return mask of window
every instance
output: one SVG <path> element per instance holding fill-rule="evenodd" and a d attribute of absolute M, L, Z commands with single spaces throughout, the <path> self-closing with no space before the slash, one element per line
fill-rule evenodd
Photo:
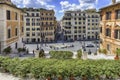
<path fill-rule="evenodd" d="M 18 34 L 18 29 L 16 27 L 15 32 L 16 37 Z"/>
<path fill-rule="evenodd" d="M 111 45 L 107 44 L 107 50 L 110 51 L 110 46 Z"/>
<path fill-rule="evenodd" d="M 85 26 L 83 26 L 83 29 L 85 29 Z"/>
<path fill-rule="evenodd" d="M 102 27 L 100 27 L 100 31 L 102 34 Z"/>
<path fill-rule="evenodd" d="M 32 16 L 34 16 L 34 13 L 32 13 Z"/>
<path fill-rule="evenodd" d="M 11 19 L 10 15 L 11 15 L 9 10 L 7 10 L 7 20 L 10 20 Z"/>
<path fill-rule="evenodd" d="M 73 27 L 76 29 L 77 29 L 77 27 Z"/>
<path fill-rule="evenodd" d="M 27 13 L 27 16 L 29 16 L 29 13 Z"/>
<path fill-rule="evenodd" d="M 35 33 L 32 33 L 32 36 L 35 36 Z"/>
<path fill-rule="evenodd" d="M 15 14 L 15 20 L 18 20 L 18 15 L 16 11 Z"/>
<path fill-rule="evenodd" d="M 21 19 L 23 22 L 23 15 L 21 15 Z"/>
<path fill-rule="evenodd" d="M 30 23 L 26 23 L 26 26 L 30 26 Z"/>
<path fill-rule="evenodd" d="M 100 15 L 100 20 L 102 20 L 103 15 Z"/>
<path fill-rule="evenodd" d="M 77 15 L 75 12 L 75 17 Z"/>
<path fill-rule="evenodd" d="M 35 28 L 32 28 L 32 31 L 35 31 Z"/>
<path fill-rule="evenodd" d="M 28 33 L 26 33 L 26 36 L 29 37 L 31 35 Z"/>
<path fill-rule="evenodd" d="M 30 31 L 30 28 L 26 28 L 26 31 Z"/>
<path fill-rule="evenodd" d="M 37 18 L 39 15 L 39 13 L 36 13 Z"/>
<path fill-rule="evenodd" d="M 22 32 L 24 32 L 24 28 L 22 26 Z"/>
<path fill-rule="evenodd" d="M 120 30 L 116 29 L 114 32 L 114 38 L 116 39 L 120 39 Z"/>
<path fill-rule="evenodd" d="M 83 33 L 85 33 L 85 30 L 83 30 Z"/>
<path fill-rule="evenodd" d="M 81 22 L 78 23 L 81 24 Z"/>
<path fill-rule="evenodd" d="M 97 22 L 98 22 L 97 18 L 96 21 Z"/>
<path fill-rule="evenodd" d="M 112 37 L 111 36 L 111 31 L 108 27 L 106 30 L 106 36 Z"/>
<path fill-rule="evenodd" d="M 37 28 L 38 32 L 40 29 L 41 28 Z"/>
<path fill-rule="evenodd" d="M 116 10 L 116 19 L 120 19 L 120 10 Z"/>
<path fill-rule="evenodd" d="M 106 12 L 106 20 L 110 20 L 111 18 L 111 12 Z"/>
<path fill-rule="evenodd" d="M 77 24 L 77 22 L 74 23 Z"/>
<path fill-rule="evenodd" d="M 28 18 L 26 18 L 26 22 L 30 22 L 30 19 Z"/>
<path fill-rule="evenodd" d="M 11 31 L 12 30 L 8 29 L 8 38 L 11 38 Z"/>

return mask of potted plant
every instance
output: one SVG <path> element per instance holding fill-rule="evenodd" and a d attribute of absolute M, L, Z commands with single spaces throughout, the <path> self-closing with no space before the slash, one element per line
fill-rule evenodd
<path fill-rule="evenodd" d="M 114 59 L 117 60 L 119 60 L 120 49 L 117 49 L 116 51 L 116 55 Z"/>
<path fill-rule="evenodd" d="M 43 57 L 41 58 L 45 57 L 45 54 L 43 49 L 41 49 L 39 53 L 39 58 L 40 58 Z"/>
<path fill-rule="evenodd" d="M 102 52 L 103 53 L 106 55 L 107 54 L 107 50 L 105 49 L 103 49 Z"/>
<path fill-rule="evenodd" d="M 82 50 L 81 49 L 77 51 L 77 58 L 81 59 L 82 55 Z"/>
<path fill-rule="evenodd" d="M 11 49 L 12 50 L 10 46 L 6 48 L 2 51 L 6 53 L 5 54 L 11 53 Z"/>
<path fill-rule="evenodd" d="M 19 48 L 17 49 L 18 53 L 22 52 L 22 48 Z"/>

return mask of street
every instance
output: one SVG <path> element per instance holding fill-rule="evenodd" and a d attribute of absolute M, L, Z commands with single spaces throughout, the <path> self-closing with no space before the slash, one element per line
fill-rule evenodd
<path fill-rule="evenodd" d="M 48 52 L 53 50 L 62 51 L 66 51 L 77 52 L 77 50 L 82 49 L 82 46 L 86 46 L 87 44 L 91 44 L 95 46 L 93 47 L 85 47 L 86 51 L 84 52 L 88 52 L 91 51 L 91 53 L 95 53 L 96 52 L 98 48 L 96 47 L 96 43 L 95 45 L 92 41 L 74 41 L 76 42 L 62 43 L 49 43 L 41 45 L 42 44 L 38 44 L 39 50 L 40 48 L 44 49 L 45 52 Z M 28 49 L 31 54 L 32 52 L 32 51 L 37 49 L 37 44 L 27 44 L 25 45 L 27 49 Z M 98 43 L 97 45 L 99 45 Z"/>

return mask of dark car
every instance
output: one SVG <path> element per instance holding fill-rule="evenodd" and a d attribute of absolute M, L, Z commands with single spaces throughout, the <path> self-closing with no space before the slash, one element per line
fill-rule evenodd
<path fill-rule="evenodd" d="M 89 44 L 85 47 L 94 47 L 94 45 L 90 44 Z"/>

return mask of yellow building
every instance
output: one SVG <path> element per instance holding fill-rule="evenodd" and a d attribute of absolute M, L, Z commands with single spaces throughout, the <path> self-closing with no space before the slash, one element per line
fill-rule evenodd
<path fill-rule="evenodd" d="M 54 17 L 55 13 L 54 10 L 52 10 L 40 9 L 40 12 L 41 16 L 40 14 L 41 21 L 40 19 L 41 27 L 40 25 L 41 29 L 41 35 L 44 35 L 40 37 L 42 37 L 44 42 L 51 42 L 55 40 L 55 34 L 54 33 L 57 25 L 56 21 L 57 23 L 56 19 L 55 15 Z"/>
<path fill-rule="evenodd" d="M 25 30 L 24 41 L 28 43 L 43 42 L 51 42 L 55 40 L 54 37 L 55 39 L 55 34 L 54 34 L 56 26 L 57 26 L 56 19 L 55 15 L 54 17 L 55 14 L 53 10 L 48 10 L 40 8 L 42 9 L 39 9 L 28 8 L 25 10 L 27 14 L 24 19 L 25 19 Z"/>
<path fill-rule="evenodd" d="M 22 47 L 23 46 L 22 43 L 22 38 L 24 30 L 24 28 L 23 30 L 24 24 L 23 19 L 24 15 L 23 11 L 15 6 L 11 1 L 12 0 L 0 0 L 0 52 L 2 52 L 4 48 L 5 48 L 9 46 L 11 47 L 13 51 L 17 49 L 18 47 Z"/>
<path fill-rule="evenodd" d="M 101 27 L 100 26 L 101 30 L 100 29 L 101 33 L 100 35 L 101 41 L 101 45 L 100 45 L 102 49 L 106 49 L 108 52 L 108 54 L 115 54 L 117 48 L 120 48 L 120 5 L 119 1 L 117 4 L 115 0 L 112 0 L 112 4 L 106 7 L 101 8 L 100 10 L 101 16 L 101 23 L 100 21 Z"/>

